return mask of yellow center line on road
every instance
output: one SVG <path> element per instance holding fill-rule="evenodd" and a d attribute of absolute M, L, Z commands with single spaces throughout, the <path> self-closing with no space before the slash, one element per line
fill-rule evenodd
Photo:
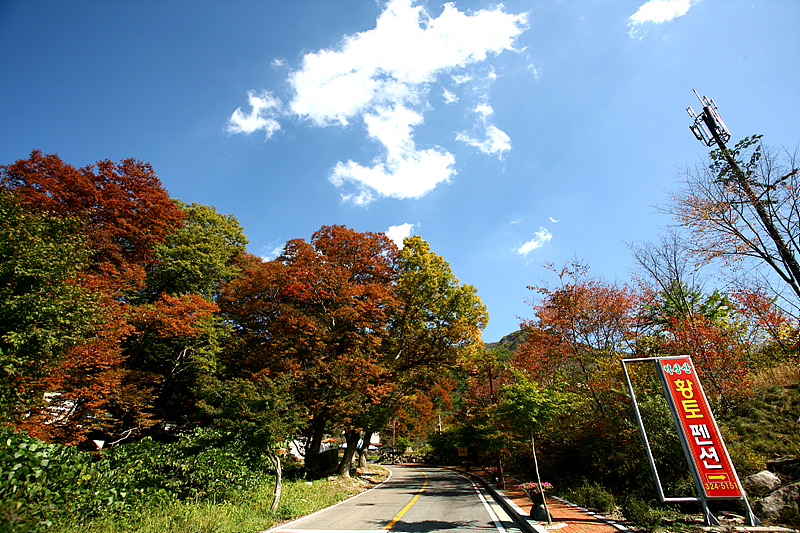
<path fill-rule="evenodd" d="M 424 477 L 425 475 L 425 480 L 421 488 L 418 492 L 408 504 L 382 529 L 387 530 L 391 530 L 394 526 L 400 519 L 412 506 L 419 498 L 426 487 L 428 483 L 428 475 L 423 472 Z"/>

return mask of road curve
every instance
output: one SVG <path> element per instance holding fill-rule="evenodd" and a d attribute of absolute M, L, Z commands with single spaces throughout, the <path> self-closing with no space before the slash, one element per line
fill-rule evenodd
<path fill-rule="evenodd" d="M 445 469 L 414 465 L 397 465 L 389 468 L 391 475 L 387 481 L 375 488 L 330 508 L 268 530 L 272 533 L 346 533 L 367 531 L 389 533 L 443 532 L 520 533 L 513 521 L 485 490 L 459 474 Z"/>

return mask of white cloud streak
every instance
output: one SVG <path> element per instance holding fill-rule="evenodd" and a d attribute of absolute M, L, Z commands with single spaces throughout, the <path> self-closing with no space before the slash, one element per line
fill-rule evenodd
<path fill-rule="evenodd" d="M 501 158 L 503 154 L 511 149 L 511 139 L 507 134 L 489 122 L 488 118 L 494 113 L 493 108 L 487 104 L 484 103 L 477 106 L 473 111 L 479 116 L 481 125 L 484 129 L 482 140 L 474 137 L 465 132 L 461 132 L 456 135 L 456 140 L 460 141 L 477 148 L 481 152 L 488 155 L 496 155 Z"/>
<path fill-rule="evenodd" d="M 260 256 L 263 260 L 268 261 L 274 260 L 284 252 L 285 244 L 287 243 L 283 242 L 276 244 L 274 242 L 262 247 Z"/>
<path fill-rule="evenodd" d="M 248 91 L 248 103 L 252 109 L 249 114 L 242 113 L 241 106 L 234 111 L 228 122 L 227 131 L 231 133 L 244 133 L 249 134 L 259 130 L 264 130 L 266 134 L 267 139 L 280 129 L 280 125 L 276 119 L 281 109 L 281 103 L 268 92 L 257 93 L 254 91 Z"/>
<path fill-rule="evenodd" d="M 520 246 L 520 247 L 514 250 L 521 255 L 525 256 L 529 253 L 541 247 L 552 239 L 552 235 L 545 227 L 540 227 L 540 231 L 533 233 L 534 237 Z"/>
<path fill-rule="evenodd" d="M 438 17 L 432 18 L 423 7 L 414 5 L 413 0 L 392 0 L 378 19 L 374 29 L 344 37 L 336 48 L 319 50 L 305 55 L 300 68 L 289 74 L 288 81 L 294 93 L 285 110 L 285 114 L 305 119 L 317 126 L 347 126 L 357 120 L 363 120 L 368 136 L 382 145 L 384 153 L 367 165 L 350 160 L 336 164 L 328 180 L 338 187 L 353 186 L 355 191 L 342 194 L 342 199 L 365 206 L 377 197 L 418 198 L 455 176 L 455 157 L 441 146 L 416 147 L 413 129 L 423 124 L 422 113 L 431 108 L 426 99 L 431 85 L 442 75 L 447 75 L 454 84 L 469 83 L 471 77 L 451 71 L 485 60 L 506 50 L 513 50 L 514 41 L 526 28 L 526 14 L 506 14 L 502 7 L 465 14 L 449 2 Z M 246 133 L 264 129 L 269 137 L 280 127 L 277 121 L 282 106 L 267 93 L 258 95 L 250 92 L 248 101 L 253 109 L 249 115 L 237 109 L 229 121 L 228 131 Z M 482 141 L 474 140 L 485 153 L 502 153 L 510 148 L 510 138 L 494 126 Z M 456 94 L 445 90 L 442 95 L 447 104 L 458 102 Z"/>
<path fill-rule="evenodd" d="M 387 237 L 391 240 L 401 249 L 404 247 L 404 239 L 411 236 L 413 231 L 414 225 L 409 223 L 399 224 L 401 225 L 390 226 L 385 233 Z"/>
<path fill-rule="evenodd" d="M 446 104 L 452 104 L 458 102 L 459 99 L 457 95 L 450 91 L 445 89 L 443 92 L 443 98 Z"/>
<path fill-rule="evenodd" d="M 628 26 L 630 27 L 629 34 L 633 38 L 641 26 L 647 23 L 661 24 L 682 16 L 686 14 L 692 5 L 700 0 L 650 0 L 638 8 L 637 12 L 630 16 Z"/>

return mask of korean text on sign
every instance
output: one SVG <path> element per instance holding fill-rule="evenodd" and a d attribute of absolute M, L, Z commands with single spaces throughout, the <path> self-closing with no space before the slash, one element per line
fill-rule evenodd
<path fill-rule="evenodd" d="M 697 375 L 689 357 L 661 358 L 659 369 L 668 389 L 668 397 L 680 422 L 681 437 L 686 444 L 707 498 L 740 498 L 742 494 L 736 482 L 736 477 L 723 443 L 715 425 L 711 411 Z"/>

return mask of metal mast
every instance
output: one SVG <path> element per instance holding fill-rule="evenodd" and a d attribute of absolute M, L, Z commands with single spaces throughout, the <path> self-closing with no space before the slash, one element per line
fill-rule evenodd
<path fill-rule="evenodd" d="M 776 247 L 781 260 L 789 272 L 783 272 L 770 262 L 773 267 L 784 280 L 789 284 L 796 295 L 800 298 L 800 265 L 767 210 L 762 199 L 754 191 L 750 181 L 741 169 L 725 144 L 731 138 L 731 134 L 718 112 L 718 108 L 714 100 L 705 96 L 701 97 L 694 88 L 692 90 L 703 105 L 703 110 L 698 116 L 690 105 L 686 110 L 695 122 L 689 127 L 698 140 L 710 147 L 716 144 L 729 165 L 735 181 L 755 210 L 763 226 Z"/>

